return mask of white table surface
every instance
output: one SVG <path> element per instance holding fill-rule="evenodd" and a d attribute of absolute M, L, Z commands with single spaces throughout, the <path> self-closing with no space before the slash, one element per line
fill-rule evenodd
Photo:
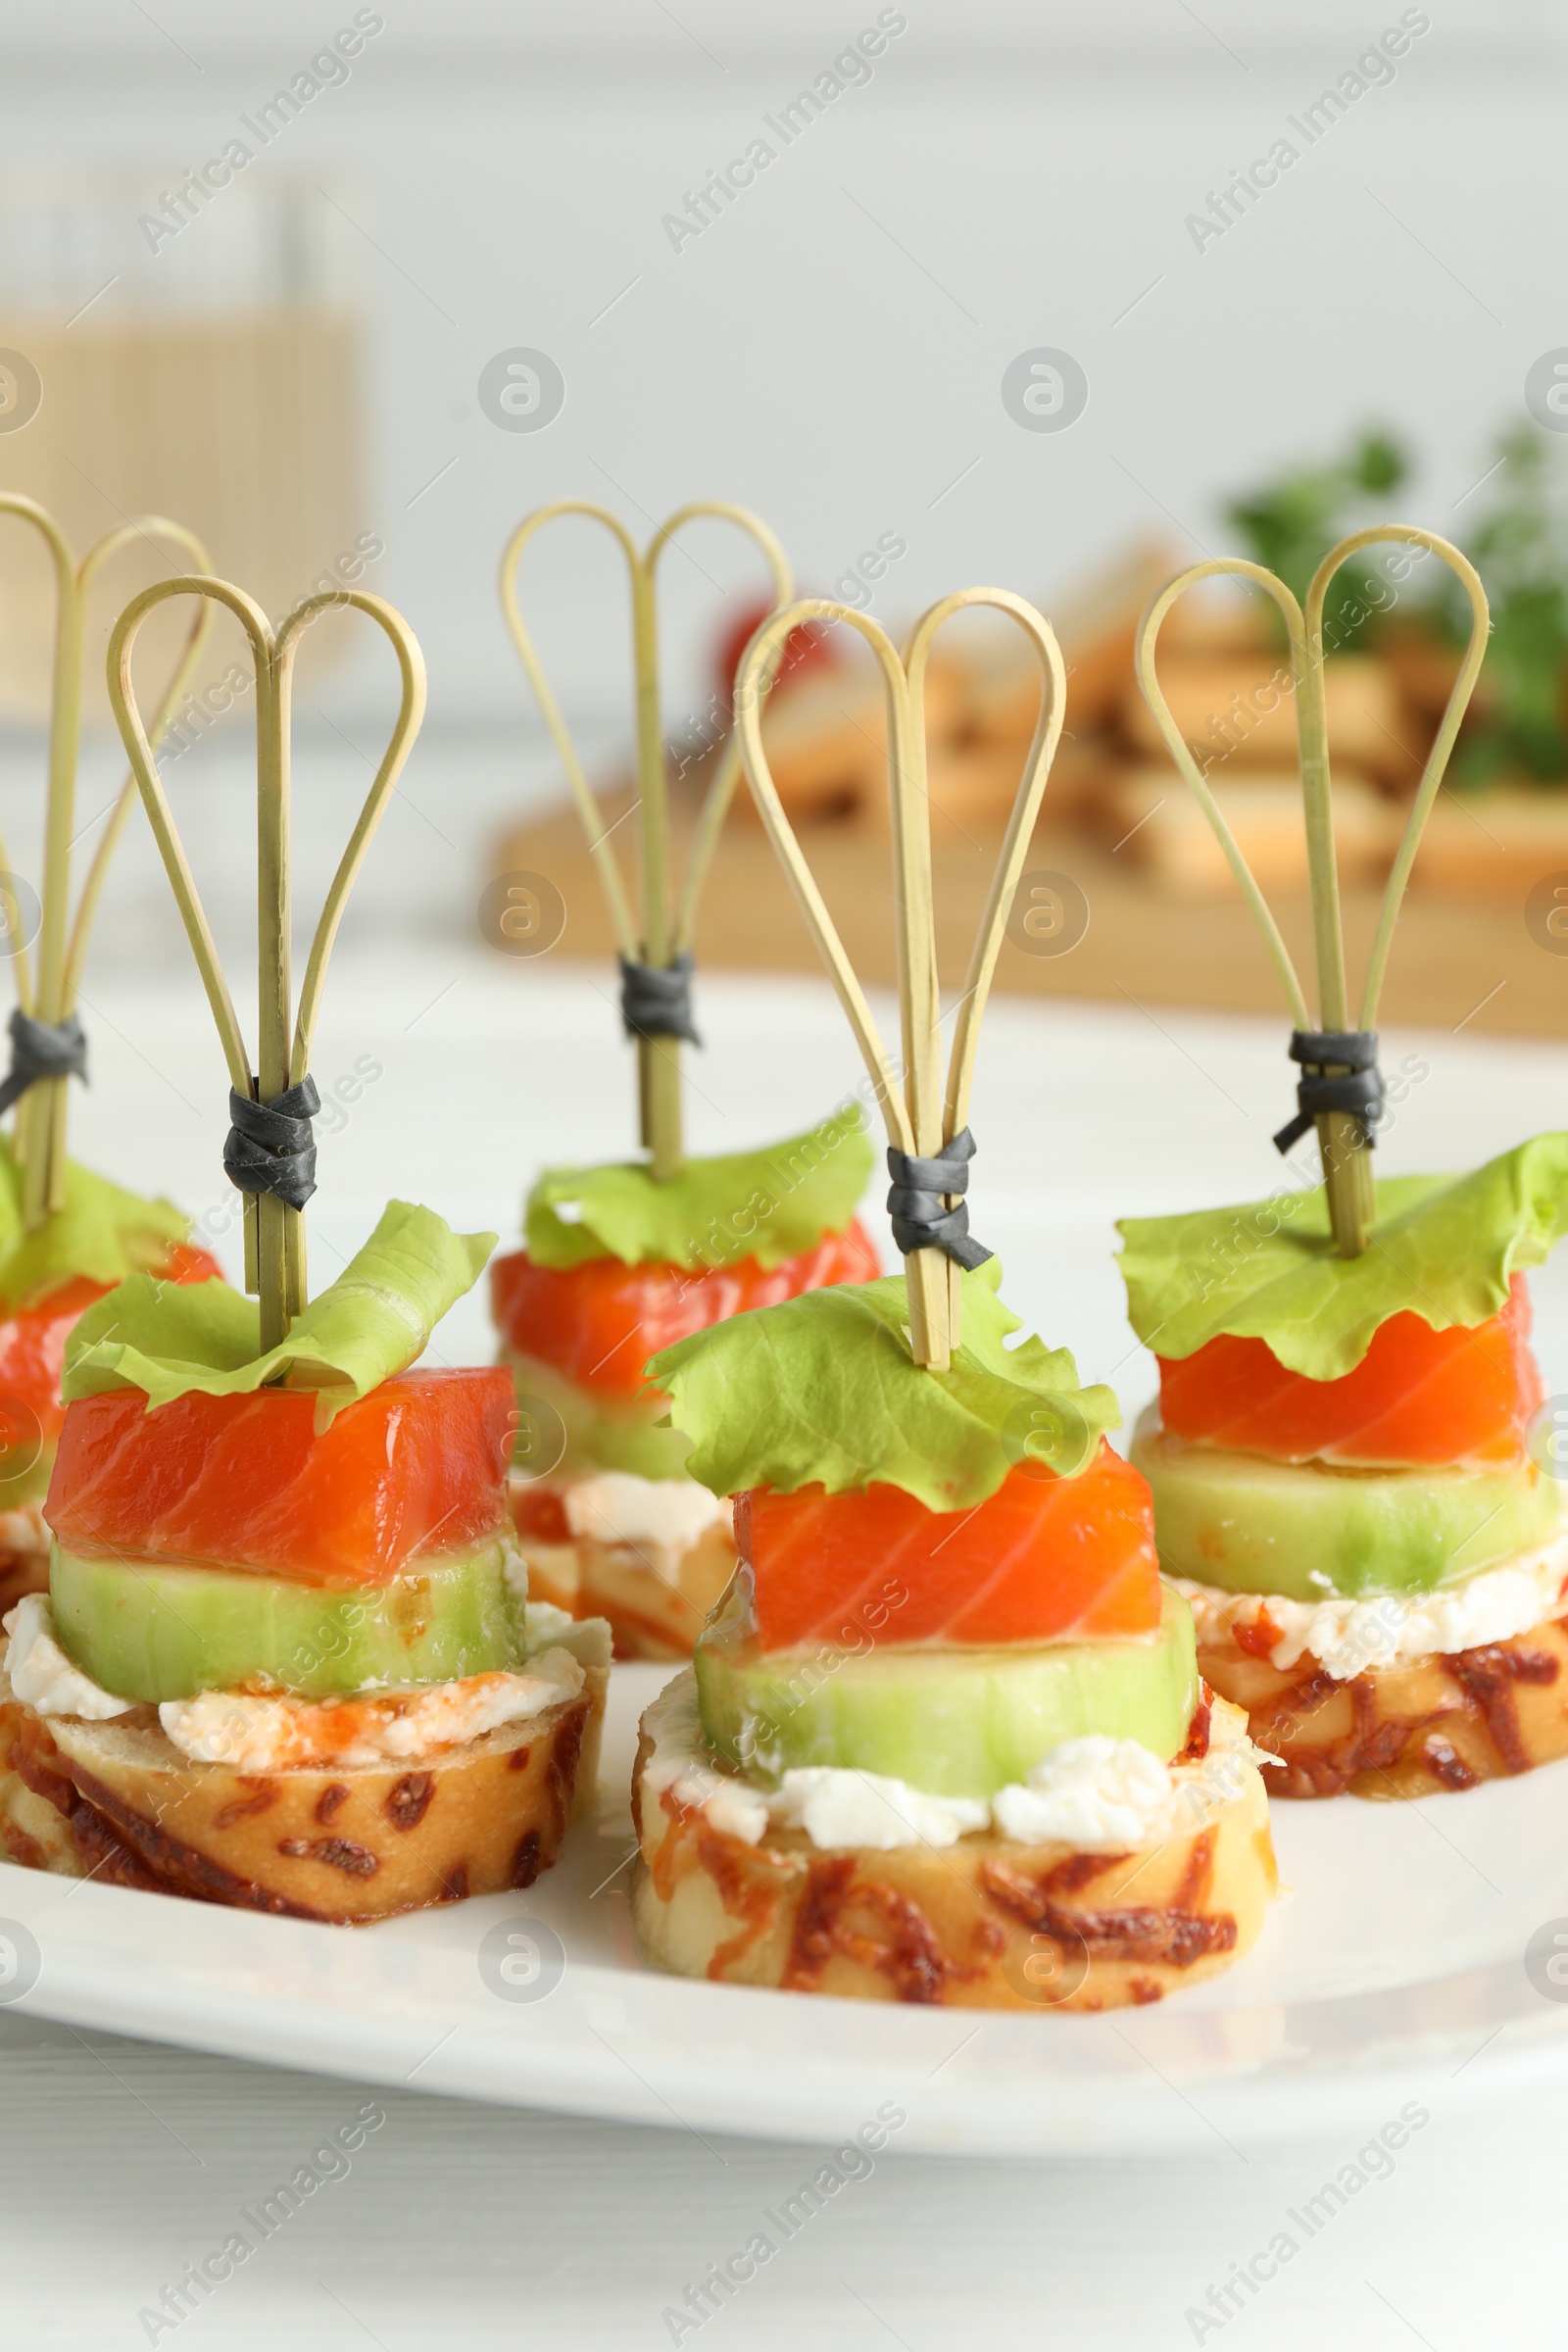
<path fill-rule="evenodd" d="M 329 2182 L 174 2332 L 191 2346 L 662 2345 L 675 2339 L 662 2314 L 808 2173 L 809 2150 L 606 2126 L 350 2087 L 0 2015 L 7 2155 L 0 2220 L 0 2342 L 24 2346 L 128 2347 L 152 2340 L 138 2313 L 369 2096 L 386 2112 L 345 2178 Z M 1228 2345 L 1465 2348 L 1495 2339 L 1557 2341 L 1564 2297 L 1560 2226 L 1568 2154 L 1552 2103 L 1466 2110 L 1434 2079 L 1429 2128 L 1244 2309 L 1206 2328 L 1188 2314 L 1356 2151 L 1351 2142 L 1254 2149 L 1220 2142 L 1200 2161 L 1001 2165 L 884 2154 L 692 2338 L 751 2347 L 937 2347 Z M 1289 1104 L 1282 1023 L 1000 999 L 989 1021 L 972 1119 L 979 1143 L 974 1228 L 1003 1254 L 1015 1306 L 1137 1406 L 1152 1380 L 1126 1328 L 1109 1248 L 1116 1213 L 1257 1196 L 1278 1179 L 1267 1138 Z M 542 1159 L 624 1152 L 630 1133 L 628 1057 L 611 1017 L 609 974 L 557 959 L 512 965 L 465 942 L 457 920 L 395 945 L 352 939 L 329 987 L 315 1070 L 323 1090 L 367 1054 L 383 1070 L 321 1147 L 321 1195 L 311 1210 L 315 1281 L 326 1280 L 393 1191 L 514 1237 L 523 1182 Z M 232 1264 L 220 1151 L 226 1085 L 203 1006 L 179 956 L 149 943 L 138 963 L 105 952 L 88 980 L 95 1078 L 74 1107 L 74 1150 L 90 1162 L 210 1214 Z M 817 1116 L 858 1077 L 836 1007 L 814 983 L 710 980 L 701 999 L 708 1052 L 693 1060 L 692 1145 L 715 1150 L 775 1137 Z M 1568 1116 L 1568 1053 L 1445 1034 L 1388 1039 L 1390 1062 L 1413 1050 L 1427 1064 L 1382 1154 L 1389 1171 L 1464 1164 Z M 487 1351 L 482 1299 L 457 1309 L 437 1339 L 449 1361 Z M 1546 1344 L 1548 1387 L 1568 1387 L 1568 1311 Z M 1562 1299 L 1568 1266 L 1539 1278 L 1538 1296 Z"/>

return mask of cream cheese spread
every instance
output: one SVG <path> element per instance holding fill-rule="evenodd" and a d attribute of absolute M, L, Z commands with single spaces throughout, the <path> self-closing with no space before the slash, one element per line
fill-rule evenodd
<path fill-rule="evenodd" d="M 817 1848 L 951 1846 L 964 1834 L 994 1828 L 1003 1838 L 1029 1844 L 1063 1842 L 1081 1851 L 1121 1852 L 1194 1834 L 1240 1793 L 1251 1769 L 1275 1761 L 1250 1743 L 1243 1710 L 1217 1697 L 1212 1700 L 1208 1753 L 1189 1763 L 1167 1763 L 1137 1742 L 1093 1735 L 1062 1742 L 1037 1764 L 1025 1783 L 1005 1787 L 990 1799 L 934 1795 L 889 1776 L 832 1766 L 785 1770 L 775 1790 L 758 1787 L 710 1762 L 701 1725 L 695 1675 L 688 1669 L 671 1683 L 643 1718 L 651 1749 L 641 1777 L 645 1792 L 658 1798 L 669 1790 L 683 1811 L 702 1813 L 714 1829 L 756 1845 L 770 1825 L 803 1830 Z"/>
<path fill-rule="evenodd" d="M 815 1846 L 826 1849 L 858 1846 L 882 1851 L 918 1843 L 939 1847 L 951 1846 L 965 1833 L 988 1828 L 993 1807 L 984 1800 L 947 1797 L 923 1792 L 897 1779 L 865 1771 L 827 1767 L 803 1767 L 787 1770 L 769 1809 L 771 1818 L 785 1827 L 803 1829 Z"/>
<path fill-rule="evenodd" d="M 223 1764 L 247 1775 L 328 1763 L 352 1767 L 416 1758 L 435 1749 L 462 1744 L 576 1696 L 584 1687 L 584 1663 L 558 1644 L 530 1657 L 523 1672 L 488 1672 L 444 1683 L 317 1701 L 282 1693 L 207 1692 L 159 1705 L 159 1724 L 173 1746 L 194 1761 Z M 2 1621 L 10 1639 L 4 1664 L 14 1694 L 40 1716 L 102 1722 L 130 1712 L 137 1702 L 111 1694 L 71 1662 L 55 1637 L 48 1597 L 35 1593 L 21 1600 Z M 597 1635 L 598 1620 L 580 1630 Z"/>
<path fill-rule="evenodd" d="M 570 1481 L 562 1491 L 563 1508 L 572 1537 L 630 1547 L 665 1582 L 674 1582 L 684 1558 L 712 1527 L 731 1520 L 731 1503 L 690 1479 L 649 1480 L 624 1471 L 606 1471 Z"/>
<path fill-rule="evenodd" d="M 110 1694 L 72 1662 L 55 1638 L 48 1596 L 40 1593 L 25 1595 L 2 1620 L 10 1641 L 5 1661 L 14 1695 L 41 1716 L 71 1715 L 86 1721 L 106 1721 L 128 1711 L 133 1702 Z"/>
<path fill-rule="evenodd" d="M 694 1671 L 680 1673 L 646 1712 L 642 1727 L 653 1747 L 642 1772 L 643 1790 L 657 1798 L 670 1791 L 683 1812 L 701 1812 L 716 1830 L 754 1845 L 760 1840 L 768 1822 L 768 1796 L 732 1773 L 721 1772 L 707 1760 Z"/>
<path fill-rule="evenodd" d="M 1023 1784 L 1002 1788 L 992 1803 L 998 1827 L 1005 1837 L 1031 1843 L 1064 1841 L 1083 1851 L 1141 1846 L 1157 1835 L 1171 1806 L 1175 1781 L 1170 1767 L 1138 1741 L 1091 1734 L 1064 1741 L 1041 1760 Z"/>
<path fill-rule="evenodd" d="M 1200 1645 L 1219 1646 L 1236 1628 L 1252 1626 L 1265 1613 L 1281 1637 L 1267 1654 L 1273 1667 L 1284 1672 L 1308 1655 L 1336 1680 L 1348 1681 L 1370 1669 L 1502 1641 L 1524 1633 L 1557 1611 L 1568 1576 L 1567 1530 L 1545 1545 L 1476 1573 L 1463 1583 L 1425 1593 L 1300 1601 L 1274 1594 L 1235 1593 L 1175 1576 L 1169 1580 L 1191 1604 Z"/>
<path fill-rule="evenodd" d="M 583 1686 L 583 1667 L 563 1648 L 553 1648 L 531 1661 L 527 1673 L 489 1672 L 435 1685 L 319 1703 L 291 1696 L 210 1692 L 159 1705 L 160 1726 L 172 1744 L 192 1760 L 225 1765 L 247 1775 L 323 1764 L 352 1767 L 419 1758 L 434 1749 L 463 1744 L 575 1696 Z"/>

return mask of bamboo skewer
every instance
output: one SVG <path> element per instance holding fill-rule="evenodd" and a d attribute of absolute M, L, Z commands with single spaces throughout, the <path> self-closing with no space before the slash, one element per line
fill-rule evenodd
<path fill-rule="evenodd" d="M 1297 708 L 1298 754 L 1307 847 L 1320 1032 L 1346 1033 L 1351 1025 L 1335 850 L 1324 668 L 1323 614 L 1329 585 L 1345 563 L 1362 547 L 1392 539 L 1418 546 L 1446 564 L 1463 585 L 1472 612 L 1469 641 L 1411 808 L 1384 895 L 1355 1027 L 1374 1032 L 1396 924 L 1414 858 L 1484 660 L 1490 621 L 1485 589 L 1472 564 L 1451 543 L 1415 525 L 1379 524 L 1350 535 L 1327 554 L 1309 585 L 1304 612 L 1285 584 L 1257 564 L 1239 559 L 1214 559 L 1185 569 L 1152 600 L 1140 626 L 1136 659 L 1140 685 L 1172 759 L 1203 810 L 1264 938 L 1298 1031 L 1313 1028 L 1305 994 L 1277 923 L 1160 691 L 1154 661 L 1158 631 L 1173 603 L 1200 579 L 1223 574 L 1247 579 L 1273 598 L 1286 620 Z M 1333 1110 L 1314 1119 L 1335 1245 L 1346 1258 L 1364 1252 L 1377 1206 L 1367 1125 L 1356 1112 Z M 1343 1074 L 1343 1065 L 1325 1065 L 1326 1075 Z"/>
<path fill-rule="evenodd" d="M 659 527 L 642 554 L 617 516 L 588 501 L 561 501 L 537 510 L 519 524 L 503 552 L 499 593 L 510 633 L 563 764 L 605 890 L 619 955 L 626 960 L 666 969 L 691 949 L 697 906 L 740 774 L 740 751 L 733 728 L 707 792 L 678 892 L 671 893 L 666 760 L 659 671 L 658 568 L 662 554 L 686 522 L 703 517 L 732 521 L 761 550 L 769 569 L 776 608 L 792 595 L 792 573 L 782 547 L 761 519 L 731 503 L 704 501 L 688 503 Z M 586 516 L 610 529 L 625 560 L 631 588 L 640 841 L 640 889 L 635 913 L 599 806 L 523 620 L 516 589 L 520 559 L 531 538 L 545 523 L 566 515 Z M 684 1158 L 680 1048 L 672 1037 L 637 1038 L 639 1131 L 655 1178 L 665 1182 L 679 1174 Z M 768 685 L 783 652 L 781 640 L 768 669 Z"/>
<path fill-rule="evenodd" d="M 922 1157 L 938 1157 L 965 1127 L 981 1023 L 1004 929 L 1062 728 L 1065 700 L 1065 667 L 1053 630 L 1031 605 L 1007 591 L 977 588 L 956 592 L 928 610 L 911 632 L 903 659 L 875 620 L 828 600 L 806 600 L 774 614 L 755 633 L 736 673 L 736 738 L 759 811 L 843 1005 L 881 1106 L 892 1149 Z M 903 1084 L 887 1053 L 864 994 L 773 784 L 760 733 L 761 692 L 790 631 L 806 621 L 846 621 L 865 639 L 881 670 L 887 700 Z M 1016 619 L 1039 654 L 1047 687 L 976 938 L 958 1009 L 944 1088 L 940 1050 L 941 1009 L 935 947 L 923 696 L 926 662 L 934 634 L 955 612 L 974 606 L 994 607 Z M 919 1365 L 946 1370 L 960 1340 L 960 1269 L 941 1249 L 921 1247 L 905 1257 L 912 1356 Z"/>
<path fill-rule="evenodd" d="M 24 1013 L 51 1026 L 65 1022 L 76 1009 L 86 947 L 108 870 L 131 806 L 134 782 L 127 772 L 72 914 L 71 886 L 88 598 L 100 572 L 114 557 L 136 541 L 171 540 L 204 570 L 210 561 L 200 540 L 183 526 L 157 514 L 123 522 L 94 543 L 77 563 L 59 525 L 38 503 L 18 494 L 0 494 L 0 509 L 36 528 L 48 548 L 55 575 L 56 618 L 36 988 L 19 924 L 12 924 L 19 1003 Z M 46 1076 L 35 1081 L 17 1104 L 13 1146 L 23 1178 L 22 1210 L 24 1230 L 31 1232 L 65 1205 L 69 1079 Z M 156 708 L 150 740 L 160 743 L 197 663 L 210 618 L 204 608 L 195 615 L 184 646 Z M 10 865 L 0 841 L 0 862 Z"/>
<path fill-rule="evenodd" d="M 269 1104 L 306 1079 L 327 964 L 349 892 L 422 720 L 426 675 L 419 648 L 403 617 L 381 599 L 360 590 L 325 590 L 295 607 L 275 633 L 261 609 L 243 591 L 208 575 L 161 582 L 130 601 L 111 636 L 108 661 L 111 703 L 204 985 L 235 1093 Z M 236 616 L 250 641 L 257 692 L 259 1051 L 254 1073 L 234 1005 L 137 707 L 131 675 L 134 639 L 144 617 L 160 603 L 179 594 L 221 605 Z M 397 655 L 401 683 L 400 712 L 323 903 L 310 951 L 296 1012 L 292 1004 L 289 790 L 292 667 L 301 632 L 319 612 L 347 605 L 364 612 L 381 627 Z M 280 1344 L 308 1299 L 303 1214 L 272 1194 L 245 1194 L 246 1287 L 260 1301 L 262 1353 Z"/>

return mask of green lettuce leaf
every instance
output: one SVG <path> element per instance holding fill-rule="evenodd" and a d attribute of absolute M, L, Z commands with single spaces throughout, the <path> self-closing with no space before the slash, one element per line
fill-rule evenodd
<path fill-rule="evenodd" d="M 1068 1478 L 1083 1470 L 1121 1412 L 1109 1387 L 1081 1388 L 1070 1352 L 1047 1349 L 1036 1336 L 1011 1348 L 1004 1343 L 1022 1326 L 998 1296 L 1001 1269 L 995 1258 L 962 1277 L 961 1343 L 947 1373 L 919 1368 L 909 1353 L 905 1277 L 824 1289 L 720 1323 L 661 1352 L 647 1370 L 672 1399 L 671 1424 L 693 1441 L 687 1471 L 719 1495 L 765 1484 L 785 1493 L 815 1483 L 836 1494 L 878 1482 L 896 1485 L 938 1512 L 975 1507 L 997 1491 L 1014 1464 L 1032 1459 Z"/>
<path fill-rule="evenodd" d="M 173 1245 L 189 1239 L 190 1221 L 167 1200 L 145 1199 L 120 1187 L 68 1159 L 65 1205 L 29 1234 L 24 1231 L 22 1211 L 22 1173 L 8 1140 L 0 1137 L 0 1306 L 8 1313 L 34 1302 L 77 1276 L 112 1285 L 161 1262 Z"/>
<path fill-rule="evenodd" d="M 150 1410 L 191 1392 L 219 1395 L 250 1393 L 270 1384 L 318 1392 L 317 1429 L 327 1427 L 338 1411 L 417 1360 L 438 1321 L 477 1279 L 496 1243 L 494 1234 L 458 1236 L 430 1209 L 395 1201 L 388 1204 L 371 1236 L 336 1281 L 308 1303 L 282 1345 L 261 1354 L 259 1305 L 220 1281 L 181 1286 L 135 1274 L 85 1312 L 68 1340 L 63 1395 L 68 1401 L 112 1390 L 133 1389 L 146 1394 Z"/>
<path fill-rule="evenodd" d="M 1377 1216 L 1362 1255 L 1345 1260 L 1333 1249 L 1323 1188 L 1235 1207 L 1119 1223 L 1126 1246 L 1120 1260 L 1132 1323 L 1140 1339 L 1163 1356 L 1182 1360 L 1219 1334 L 1260 1338 L 1287 1368 L 1316 1381 L 1341 1378 L 1361 1362 L 1379 1326 L 1396 1314 L 1412 1311 L 1432 1328 L 1473 1327 L 1496 1313 L 1506 1300 L 1512 1272 L 1544 1262 L 1568 1224 L 1568 1133 L 1543 1134 L 1464 1176 L 1383 1178 L 1376 1186 Z"/>
<path fill-rule="evenodd" d="M 761 1151 L 689 1160 L 677 1179 L 657 1184 L 643 1163 L 545 1170 L 528 1197 L 525 1211 L 525 1246 L 534 1262 L 559 1269 L 609 1255 L 632 1266 L 658 1260 L 689 1269 L 708 1269 L 752 1256 L 770 1269 L 848 1227 L 871 1174 L 874 1152 L 856 1103 L 805 1134 Z"/>

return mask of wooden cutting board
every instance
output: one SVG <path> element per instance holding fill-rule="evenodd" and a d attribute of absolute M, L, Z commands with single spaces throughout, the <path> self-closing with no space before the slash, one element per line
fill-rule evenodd
<path fill-rule="evenodd" d="M 1003 950 L 996 984 L 1004 991 L 1285 1015 L 1277 980 L 1240 898 L 1182 902 L 1081 829 L 1058 821 L 1038 829 L 1010 935 Z M 1383 1020 L 1442 1028 L 1568 1038 L 1568 936 L 1557 953 L 1527 927 L 1525 887 L 1507 897 L 1478 898 L 1411 891 L 1400 922 L 1384 997 Z M 800 912 L 761 833 L 737 815 L 726 829 L 704 900 L 697 935 L 698 956 L 710 968 L 814 972 L 820 968 Z M 847 823 L 802 828 L 802 840 L 855 966 L 870 983 L 895 984 L 889 854 L 886 838 Z M 492 871 L 543 873 L 562 894 L 567 913 L 560 953 L 612 956 L 612 934 L 575 811 L 564 805 L 498 843 Z M 996 854 L 996 842 L 938 818 L 934 824 L 939 967 L 944 988 L 960 989 Z M 1357 885 L 1345 893 L 1345 928 L 1352 980 L 1363 970 L 1380 903 L 1377 890 Z M 1304 893 L 1276 900 L 1281 928 L 1299 968 L 1310 974 L 1309 909 Z M 1022 922 L 1031 906 L 1048 909 L 1027 948 Z M 626 794 L 606 797 L 607 823 L 629 804 Z M 674 818 L 677 842 L 689 831 L 690 811 Z M 1054 876 L 1031 897 L 1030 876 Z M 1543 876 L 1560 853 L 1543 851 Z"/>

